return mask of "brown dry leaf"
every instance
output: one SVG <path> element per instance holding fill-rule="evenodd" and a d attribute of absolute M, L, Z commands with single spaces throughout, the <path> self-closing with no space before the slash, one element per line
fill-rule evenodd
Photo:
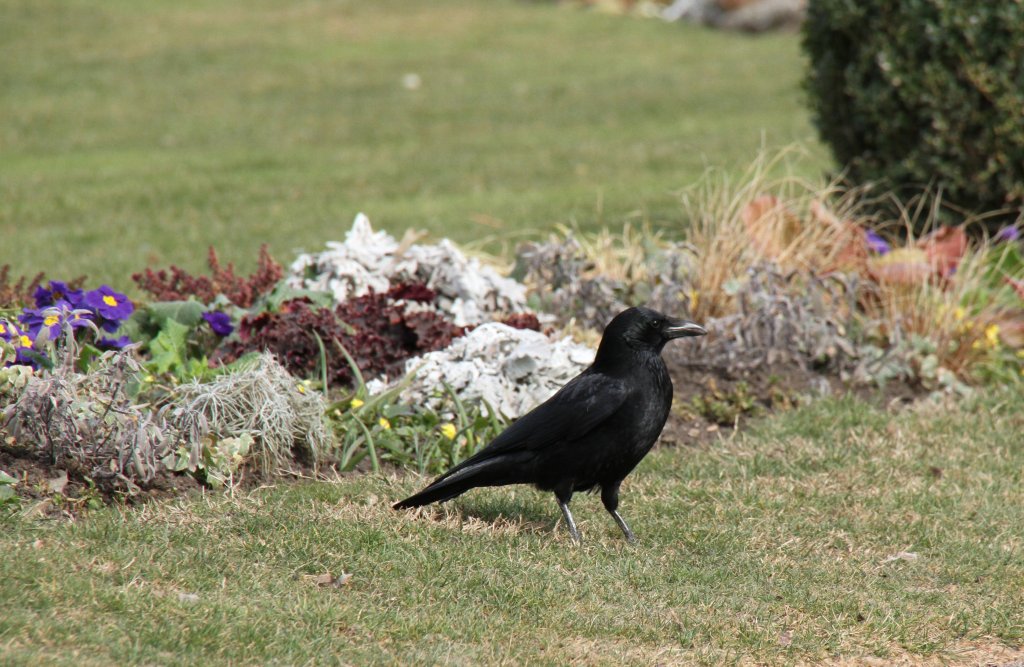
<path fill-rule="evenodd" d="M 792 643 L 793 634 L 791 630 L 787 629 L 780 633 L 778 638 L 778 642 L 780 646 L 787 647 L 791 645 Z"/>
<path fill-rule="evenodd" d="M 745 206 L 741 213 L 741 218 L 746 227 L 747 235 L 757 252 L 767 258 L 778 258 L 794 243 L 801 231 L 801 221 L 795 216 L 773 195 L 760 195 Z"/>
<path fill-rule="evenodd" d="M 352 575 L 349 573 L 343 573 L 337 577 L 327 572 L 319 575 L 305 575 L 304 578 L 321 587 L 327 587 L 340 588 L 347 585 Z"/>
<path fill-rule="evenodd" d="M 930 278 L 934 270 L 926 252 L 919 248 L 898 248 L 882 256 L 870 258 L 867 262 L 868 273 L 876 281 L 883 284 L 916 285 L 924 283 Z"/>
<path fill-rule="evenodd" d="M 955 270 L 967 249 L 967 236 L 963 226 L 943 226 L 918 241 L 917 247 L 924 250 L 927 256 L 928 262 L 941 277 L 947 277 Z"/>
<path fill-rule="evenodd" d="M 1002 343 L 1006 346 L 1013 349 L 1019 349 L 1024 348 L 1024 312 L 1019 311 L 1015 311 L 997 319 L 995 323 L 999 325 L 999 337 Z"/>
<path fill-rule="evenodd" d="M 1017 293 L 1021 299 L 1024 299 L 1024 280 L 1015 279 L 1011 277 L 1006 277 L 1005 280 Z"/>
<path fill-rule="evenodd" d="M 818 222 L 832 230 L 834 251 L 830 266 L 826 267 L 826 271 L 851 271 L 859 273 L 863 273 L 866 268 L 868 253 L 865 230 L 852 221 L 841 219 L 820 200 L 814 199 L 810 204 L 809 209 L 812 216 Z"/>
<path fill-rule="evenodd" d="M 68 483 L 68 479 L 67 472 L 62 470 L 58 476 L 47 480 L 48 487 L 51 493 L 62 494 Z"/>

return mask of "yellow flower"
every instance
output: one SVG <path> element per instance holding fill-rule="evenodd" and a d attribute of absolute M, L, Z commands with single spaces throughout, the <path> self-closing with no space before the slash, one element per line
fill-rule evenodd
<path fill-rule="evenodd" d="M 306 393 L 306 388 L 304 384 L 300 383 L 297 385 L 297 389 L 301 395 Z"/>
<path fill-rule="evenodd" d="M 689 296 L 690 302 L 690 311 L 692 312 L 696 310 L 699 302 L 699 293 L 695 290 L 690 290 Z"/>
<path fill-rule="evenodd" d="M 457 433 L 457 430 L 454 424 L 450 423 L 446 423 L 441 425 L 440 429 L 443 435 L 450 440 L 454 439 Z"/>
<path fill-rule="evenodd" d="M 357 409 L 365 404 L 364 401 L 358 398 L 353 398 L 350 402 L 350 407 L 353 409 Z"/>
<path fill-rule="evenodd" d="M 21 335 L 20 337 L 16 337 L 11 341 L 14 342 L 14 347 L 32 348 L 32 340 L 26 335 Z"/>
<path fill-rule="evenodd" d="M 966 313 L 965 309 L 962 307 L 957 307 L 954 311 L 954 319 L 957 321 L 961 321 L 965 319 Z"/>
<path fill-rule="evenodd" d="M 380 417 L 378 422 L 381 427 L 385 430 L 390 430 L 391 425 L 388 419 L 384 417 Z"/>
<path fill-rule="evenodd" d="M 1000 328 L 998 324 L 990 324 L 985 330 L 986 341 L 990 347 L 997 347 L 999 343 L 999 336 Z"/>
<path fill-rule="evenodd" d="M 1016 351 L 1016 356 L 1019 358 L 1024 359 L 1024 349 L 1023 349 Z"/>

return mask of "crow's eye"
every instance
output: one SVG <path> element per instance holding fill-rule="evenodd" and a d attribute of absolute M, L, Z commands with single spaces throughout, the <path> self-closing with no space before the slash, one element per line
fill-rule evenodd
<path fill-rule="evenodd" d="M 654 319 L 651 323 L 652 328 L 660 329 L 662 325 L 662 320 L 658 319 Z"/>

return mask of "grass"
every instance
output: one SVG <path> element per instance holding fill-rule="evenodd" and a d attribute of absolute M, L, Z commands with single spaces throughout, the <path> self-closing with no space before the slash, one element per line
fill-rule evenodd
<path fill-rule="evenodd" d="M 414 476 L 358 475 L 327 483 L 288 484 L 239 493 L 99 510 L 72 524 L 12 517 L 0 525 L 0 657 L 5 664 L 305 664 L 309 663 L 506 664 L 854 663 L 873 655 L 888 661 L 1000 664 L 1024 657 L 1024 564 L 1020 526 L 1024 524 L 1023 398 L 1006 392 L 952 407 L 926 407 L 893 415 L 850 399 L 827 401 L 761 422 L 747 435 L 699 447 L 656 450 L 626 483 L 623 510 L 641 539 L 637 547 L 627 545 L 594 496 L 578 496 L 573 506 L 585 538 L 582 548 L 571 547 L 552 499 L 528 489 L 481 490 L 425 514 L 394 513 L 387 504 L 423 483 Z M 352 574 L 341 587 L 317 585 L 314 576 Z"/>
<path fill-rule="evenodd" d="M 387 505 L 424 482 L 413 475 L 365 475 L 88 511 L 73 522 L 41 521 L 0 506 L 0 664 L 246 664 L 367 663 L 542 664 L 815 663 L 864 659 L 1007 663 L 1024 657 L 1023 397 L 994 392 L 977 401 L 893 415 L 851 400 L 828 401 L 763 421 L 744 436 L 701 447 L 657 450 L 626 483 L 622 509 L 642 541 L 629 547 L 594 497 L 579 496 L 573 507 L 586 543 L 572 547 L 550 498 L 527 489 L 477 490 L 443 509 L 398 514 Z M 42 271 L 57 279 L 82 273 L 124 288 L 132 271 L 173 263 L 201 270 L 207 244 L 217 245 L 223 259 L 251 269 L 263 241 L 282 259 L 340 237 L 359 209 L 396 234 L 411 225 L 471 243 L 569 223 L 588 231 L 630 220 L 670 234 L 684 217 L 678 192 L 713 165 L 739 175 L 761 147 L 810 141 L 811 131 L 798 88 L 802 64 L 793 34 L 756 38 L 509 0 L 283 2 L 0 0 L 0 36 L 10 56 L 0 60 L 0 232 L 15 274 Z M 827 164 L 813 142 L 803 177 Z M 343 586 L 318 585 L 317 575 L 351 573 Z M 411 91 L 401 83 L 412 72 L 423 82 Z"/>
<path fill-rule="evenodd" d="M 440 0 L 424 3 L 378 0 L 224 3 L 207 0 L 175 2 L 0 0 L 0 36 L 8 56 L 0 60 L 0 152 L 0 231 L 16 274 L 43 271 L 55 279 L 79 274 L 127 288 L 130 272 L 170 263 L 201 270 L 206 244 L 216 244 L 224 259 L 252 269 L 260 242 L 288 262 L 297 248 L 314 249 L 341 236 L 358 210 L 397 234 L 412 226 L 470 242 L 573 221 L 588 229 L 643 218 L 661 227 L 679 224 L 678 190 L 697 179 L 708 164 L 739 170 L 761 147 L 814 141 L 798 85 L 803 69 L 795 34 L 757 38 L 511 0 Z M 405 74 L 418 73 L 423 85 L 410 91 L 401 84 Z M 819 156 L 805 166 L 812 173 L 826 164 Z"/>

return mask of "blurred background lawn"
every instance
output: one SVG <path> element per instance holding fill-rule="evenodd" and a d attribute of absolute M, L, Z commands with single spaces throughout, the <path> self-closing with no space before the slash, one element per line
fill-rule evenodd
<path fill-rule="evenodd" d="M 193 270 L 203 268 L 207 244 L 244 269 L 253 267 L 257 247 L 266 241 L 280 262 L 342 236 L 358 210 L 394 234 L 412 226 L 467 242 L 543 231 L 558 222 L 575 222 L 587 229 L 641 219 L 666 227 L 680 224 L 678 191 L 698 179 L 708 165 L 740 172 L 763 144 L 771 148 L 796 143 L 809 147 L 812 157 L 800 164 L 810 175 L 828 165 L 814 138 L 800 88 L 803 67 L 797 34 L 752 37 L 648 20 L 610 16 L 546 3 L 505 0 L 353 0 L 292 2 L 0 0 L 0 38 L 6 49 L 0 64 L 0 264 L 10 263 L 15 274 L 42 271 L 56 279 L 82 274 L 126 289 L 132 271 L 174 263 Z"/>

